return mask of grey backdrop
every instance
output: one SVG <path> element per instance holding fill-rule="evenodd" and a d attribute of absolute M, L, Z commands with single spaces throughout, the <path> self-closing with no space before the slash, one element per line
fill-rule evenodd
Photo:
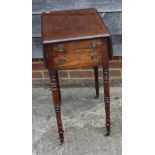
<path fill-rule="evenodd" d="M 109 30 L 112 35 L 113 48 L 114 56 L 121 56 L 122 54 L 122 5 L 122 1 L 120 0 L 32 0 L 32 49 L 32 57 L 35 58 L 43 58 L 42 50 L 41 37 L 41 14 L 44 10 L 45 11 L 64 10 L 67 9 L 86 8 L 93 7 L 97 8 Z"/>

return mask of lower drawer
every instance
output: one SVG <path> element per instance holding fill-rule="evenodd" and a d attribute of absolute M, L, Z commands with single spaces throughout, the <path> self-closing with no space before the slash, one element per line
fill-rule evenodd
<path fill-rule="evenodd" d="M 65 69 L 78 68 L 82 67 L 93 66 L 98 65 L 102 63 L 102 53 L 101 49 L 96 49 L 92 51 L 91 49 L 86 49 L 78 51 L 77 51 L 74 53 L 70 53 L 64 54 L 52 52 L 48 55 L 47 59 L 48 63 L 48 67 L 50 68 Z"/>

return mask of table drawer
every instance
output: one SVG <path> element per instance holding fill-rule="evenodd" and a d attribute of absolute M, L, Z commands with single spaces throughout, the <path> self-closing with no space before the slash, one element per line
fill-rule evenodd
<path fill-rule="evenodd" d="M 93 39 L 91 40 L 76 41 L 72 42 L 58 43 L 57 43 L 53 45 L 53 52 L 75 52 L 80 49 L 87 49 L 91 48 L 92 49 L 101 48 L 102 46 L 102 40 L 100 39 Z"/>
<path fill-rule="evenodd" d="M 60 52 L 56 53 L 56 52 L 51 53 L 47 58 L 50 63 L 50 67 L 52 67 L 60 69 L 65 69 L 77 67 L 83 67 L 92 65 L 97 65 L 101 64 L 102 60 L 102 52 L 100 48 L 98 48 L 94 50 L 88 49 L 84 49 L 78 50 L 74 53 L 61 54 Z"/>

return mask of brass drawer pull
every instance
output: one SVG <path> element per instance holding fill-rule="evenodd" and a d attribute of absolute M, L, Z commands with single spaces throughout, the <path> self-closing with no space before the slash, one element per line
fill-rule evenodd
<path fill-rule="evenodd" d="M 64 44 L 60 44 L 60 46 L 59 44 L 57 50 L 60 51 L 64 51 Z"/>
<path fill-rule="evenodd" d="M 65 57 L 59 57 L 58 60 L 59 64 L 64 64 L 66 62 Z"/>
<path fill-rule="evenodd" d="M 96 60 L 97 59 L 97 55 L 94 51 L 94 53 L 91 53 L 91 60 Z"/>
<path fill-rule="evenodd" d="M 93 40 L 91 44 L 92 49 L 93 48 L 96 48 L 97 46 L 97 41 L 95 40 Z"/>

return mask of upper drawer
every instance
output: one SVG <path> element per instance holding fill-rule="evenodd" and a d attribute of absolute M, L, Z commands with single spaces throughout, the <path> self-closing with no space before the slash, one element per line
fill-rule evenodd
<path fill-rule="evenodd" d="M 87 49 L 91 48 L 93 49 L 97 48 L 102 47 L 102 40 L 100 39 L 94 39 L 90 40 L 86 40 L 78 41 L 71 42 L 59 43 L 55 43 L 53 46 L 53 51 L 56 52 L 76 52 L 76 50 L 78 51 L 80 49 Z"/>

